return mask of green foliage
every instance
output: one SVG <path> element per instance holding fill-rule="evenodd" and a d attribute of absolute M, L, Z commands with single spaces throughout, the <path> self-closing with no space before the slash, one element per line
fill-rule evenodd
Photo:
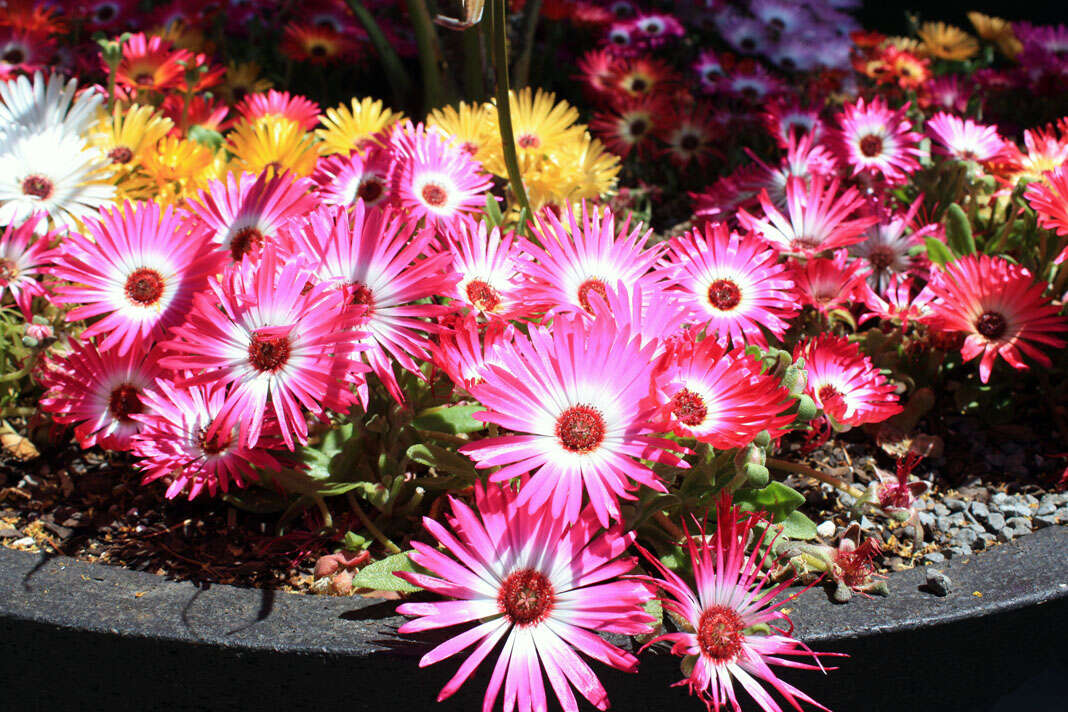
<path fill-rule="evenodd" d="M 411 551 L 393 555 L 364 567 L 353 577 L 352 584 L 354 588 L 361 588 L 385 591 L 396 591 L 406 593 L 411 593 L 421 591 L 420 587 L 411 584 L 399 577 L 395 576 L 393 572 L 421 572 L 409 558 Z"/>
<path fill-rule="evenodd" d="M 485 411 L 485 407 L 480 405 L 443 405 L 426 409 L 421 412 L 411 421 L 411 425 L 417 429 L 452 434 L 464 434 L 476 432 L 485 429 L 485 423 L 472 417 L 474 413 Z"/>
<path fill-rule="evenodd" d="M 804 497 L 799 493 L 783 483 L 776 481 L 771 481 L 767 486 L 760 489 L 740 489 L 734 493 L 734 502 L 744 510 L 764 510 L 770 514 L 774 523 L 782 522 L 804 502 Z"/>

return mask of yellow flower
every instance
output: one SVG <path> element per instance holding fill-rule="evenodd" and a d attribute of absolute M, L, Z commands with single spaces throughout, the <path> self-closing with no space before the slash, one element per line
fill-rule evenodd
<path fill-rule="evenodd" d="M 110 116 L 104 111 L 99 112 L 98 119 L 90 131 L 90 142 L 102 155 L 116 175 L 132 171 L 140 164 L 146 151 L 154 150 L 156 145 L 173 127 L 173 121 L 161 115 L 152 107 L 134 104 L 124 110 L 117 104 Z"/>
<path fill-rule="evenodd" d="M 599 199 L 615 188 L 621 165 L 619 157 L 607 151 L 602 143 L 584 131 L 570 140 L 561 143 L 545 154 L 544 159 L 536 163 L 528 161 L 521 165 L 521 172 L 532 206 L 536 209 L 550 203 L 562 206 L 582 201 Z"/>
<path fill-rule="evenodd" d="M 230 105 L 240 102 L 247 94 L 265 92 L 273 86 L 272 82 L 268 79 L 260 77 L 260 67 L 256 62 L 237 63 L 230 62 L 227 67 L 222 84 L 217 89 Z"/>
<path fill-rule="evenodd" d="M 576 124 L 579 117 L 578 110 L 565 101 L 557 102 L 554 94 L 540 89 L 533 91 L 527 87 L 518 92 L 510 91 L 510 104 L 516 150 L 521 164 L 539 160 L 547 152 L 567 142 L 580 138 L 586 128 Z M 507 175 L 499 138 L 485 152 L 484 163 L 488 171 L 501 176 Z M 488 129 L 492 136 L 499 137 L 499 129 L 495 104 L 490 104 L 488 114 Z"/>
<path fill-rule="evenodd" d="M 989 16 L 974 11 L 966 14 L 980 37 L 996 44 L 1001 52 L 1011 59 L 1015 59 L 1022 49 L 1022 44 L 1016 36 L 1011 23 L 1003 19 Z"/>
<path fill-rule="evenodd" d="M 923 53 L 923 47 L 921 42 L 914 38 L 898 36 L 892 36 L 886 38 L 883 43 L 883 46 L 890 45 L 901 51 L 909 52 L 915 54 Z"/>
<path fill-rule="evenodd" d="M 158 36 L 170 42 L 177 49 L 185 49 L 195 53 L 213 54 L 215 50 L 215 44 L 205 40 L 205 35 L 201 30 L 177 19 L 171 21 L 165 26 L 159 26 L 147 33 L 151 36 Z"/>
<path fill-rule="evenodd" d="M 252 125 L 243 121 L 229 134 L 227 148 L 234 156 L 234 165 L 237 169 L 258 174 L 269 167 L 278 172 L 285 170 L 300 176 L 308 176 L 315 167 L 317 155 L 312 135 L 302 130 L 297 124 L 279 117 L 266 117 Z"/>
<path fill-rule="evenodd" d="M 146 176 L 154 183 L 156 190 L 156 199 L 166 204 L 190 197 L 217 175 L 216 155 L 210 148 L 196 141 L 174 137 L 166 137 L 158 143 L 153 150 L 146 151 L 143 160 L 143 166 Z"/>
<path fill-rule="evenodd" d="M 942 22 L 927 22 L 920 27 L 917 33 L 923 41 L 923 50 L 932 57 L 950 60 L 965 60 L 976 54 L 979 48 L 978 42 L 975 38 L 956 27 Z"/>
<path fill-rule="evenodd" d="M 404 117 L 403 113 L 386 108 L 383 102 L 368 97 L 361 100 L 353 98 L 351 102 L 351 110 L 343 104 L 335 108 L 327 109 L 320 121 L 324 127 L 314 132 L 321 140 L 319 150 L 321 154 L 348 153 L 355 149 L 359 148 L 360 144 Z"/>
<path fill-rule="evenodd" d="M 458 107 L 447 106 L 432 111 L 428 117 L 428 125 L 440 128 L 460 147 L 472 154 L 478 160 L 483 160 L 486 149 L 493 141 L 495 137 L 489 125 L 489 108 L 485 105 L 460 102 Z"/>

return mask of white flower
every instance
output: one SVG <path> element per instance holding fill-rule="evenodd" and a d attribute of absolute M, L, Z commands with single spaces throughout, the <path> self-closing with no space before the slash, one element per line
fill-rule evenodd
<path fill-rule="evenodd" d="M 81 134 L 85 133 L 103 99 L 99 92 L 86 91 L 75 98 L 77 80 L 71 79 L 65 85 L 61 76 L 54 74 L 46 81 L 41 72 L 36 72 L 32 84 L 26 76 L 0 83 L 0 137 L 26 128 L 41 131 L 60 126 L 66 134 Z"/>

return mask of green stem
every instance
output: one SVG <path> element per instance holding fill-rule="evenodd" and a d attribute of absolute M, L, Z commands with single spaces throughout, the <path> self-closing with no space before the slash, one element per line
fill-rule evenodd
<path fill-rule="evenodd" d="M 326 504 L 325 500 L 321 497 L 315 496 L 314 500 L 324 520 L 323 527 L 324 530 L 332 530 L 334 526 L 332 520 L 332 516 Z"/>
<path fill-rule="evenodd" d="M 464 90 L 467 100 L 480 103 L 484 97 L 484 85 L 482 71 L 482 65 L 480 31 L 477 25 L 464 30 L 461 39 L 463 51 L 464 67 Z"/>
<path fill-rule="evenodd" d="M 16 371 L 1 375 L 0 376 L 0 383 L 15 381 L 19 380 L 28 375 L 33 365 L 26 365 Z"/>
<path fill-rule="evenodd" d="M 435 29 L 424 0 L 405 0 L 412 21 L 417 43 L 423 82 L 424 96 L 424 113 L 447 103 L 444 76 L 440 69 L 443 65 L 443 58 Z"/>
<path fill-rule="evenodd" d="M 493 40 L 493 57 L 496 80 L 497 113 L 504 158 L 512 191 L 519 205 L 527 211 L 528 217 L 533 217 L 518 165 L 510 107 L 510 100 L 506 38 L 506 0 L 491 0 L 491 16 Z M 519 231 L 525 231 L 525 226 L 519 225 Z"/>
<path fill-rule="evenodd" d="M 392 554 L 402 553 L 402 550 L 385 535 L 367 516 L 359 505 L 354 495 L 350 491 L 346 495 L 351 508 L 371 535 L 388 551 Z"/>
<path fill-rule="evenodd" d="M 423 440 L 430 438 L 439 440 L 457 445 L 462 445 L 471 444 L 469 439 L 458 435 L 436 431 L 415 429 L 417 434 Z"/>
<path fill-rule="evenodd" d="M 399 107 L 405 105 L 405 100 L 411 90 L 412 82 L 405 69 L 398 55 L 387 39 L 371 13 L 365 8 L 360 0 L 347 0 L 347 4 L 366 31 L 371 42 L 382 62 L 394 96 L 394 102 Z"/>
<path fill-rule="evenodd" d="M 513 71 L 516 87 L 526 86 L 529 82 L 530 66 L 536 30 L 541 11 L 543 0 L 529 0 L 526 5 L 524 16 L 524 26 L 523 49 Z"/>
<path fill-rule="evenodd" d="M 787 472 L 802 474 L 822 482 L 829 484 L 858 499 L 862 496 L 863 492 L 838 477 L 818 471 L 806 465 L 773 458 L 767 458 L 765 463 L 767 467 Z"/>
<path fill-rule="evenodd" d="M 24 407 L 12 406 L 0 409 L 0 418 L 19 417 L 27 417 L 35 415 L 39 412 L 37 408 L 28 406 Z"/>

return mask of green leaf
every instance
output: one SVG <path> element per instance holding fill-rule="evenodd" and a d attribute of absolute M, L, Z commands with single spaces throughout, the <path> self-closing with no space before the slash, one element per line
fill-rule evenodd
<path fill-rule="evenodd" d="M 438 472 L 461 475 L 468 477 L 473 480 L 477 475 L 472 461 L 468 458 L 445 448 L 429 444 L 418 444 L 410 447 L 406 453 L 407 457 L 416 462 L 435 468 Z"/>
<path fill-rule="evenodd" d="M 413 585 L 394 575 L 396 571 L 419 572 L 409 557 L 409 552 L 402 552 L 373 563 L 363 568 L 353 577 L 352 584 L 354 588 L 362 588 L 385 591 L 396 591 L 409 593 L 423 590 Z"/>
<path fill-rule="evenodd" d="M 485 214 L 491 227 L 496 227 L 501 225 L 503 221 L 503 217 L 496 198 L 492 193 L 487 193 Z"/>
<path fill-rule="evenodd" d="M 791 539 L 800 540 L 807 540 L 814 539 L 817 535 L 816 525 L 811 519 L 799 511 L 796 510 L 791 512 L 781 523 L 784 536 Z"/>
<path fill-rule="evenodd" d="M 946 244 L 932 236 L 926 236 L 925 243 L 929 259 L 940 266 L 945 265 L 953 261 L 957 258 Z"/>
<path fill-rule="evenodd" d="M 474 413 L 487 410 L 481 405 L 439 406 L 422 410 L 411 422 L 412 426 L 421 430 L 436 431 L 451 434 L 460 434 L 480 431 L 486 427 L 485 423 L 472 417 Z"/>
<path fill-rule="evenodd" d="M 345 533 L 343 548 L 349 551 L 359 552 L 369 547 L 373 542 L 367 538 L 350 531 Z"/>
<path fill-rule="evenodd" d="M 972 232 L 972 228 L 967 216 L 961 207 L 957 204 L 951 204 L 948 208 L 946 214 L 946 234 L 949 247 L 958 255 L 970 255 L 977 251 Z"/>
<path fill-rule="evenodd" d="M 218 151 L 225 141 L 222 134 L 212 129 L 207 128 L 198 125 L 194 125 L 188 130 L 188 137 L 210 148 L 214 151 Z"/>
<path fill-rule="evenodd" d="M 772 521 L 777 523 L 785 520 L 789 514 L 804 502 L 804 497 L 799 493 L 786 485 L 776 481 L 772 482 L 762 489 L 749 489 L 739 490 L 734 493 L 734 501 L 744 510 L 762 510 L 768 512 L 772 517 Z"/>

